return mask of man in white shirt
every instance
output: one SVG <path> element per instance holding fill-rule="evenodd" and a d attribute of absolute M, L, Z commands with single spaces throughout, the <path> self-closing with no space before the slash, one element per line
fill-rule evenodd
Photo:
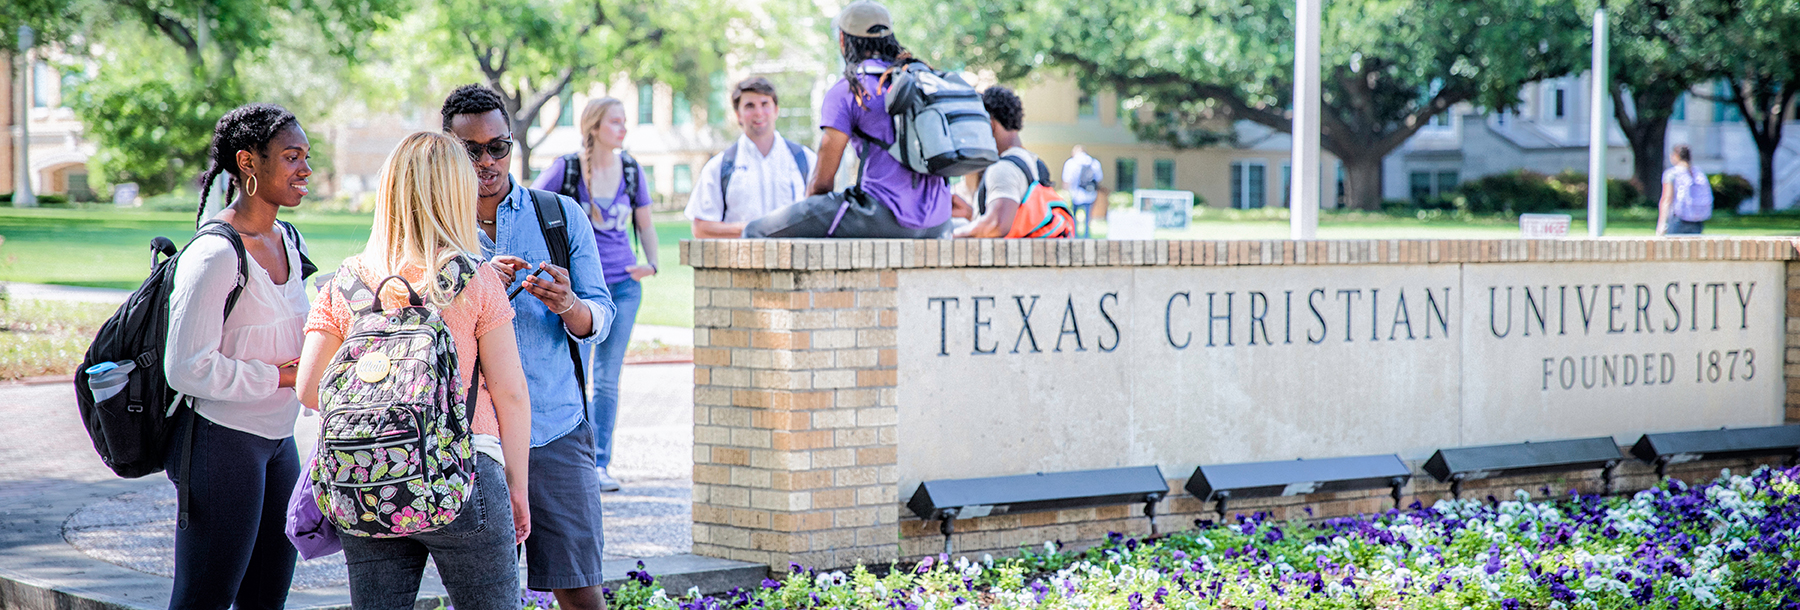
<path fill-rule="evenodd" d="M 732 88 L 732 106 L 743 135 L 724 151 L 708 160 L 701 170 L 700 178 L 690 196 L 685 213 L 692 221 L 694 238 L 739 238 L 747 223 L 806 197 L 810 171 L 815 166 L 816 154 L 800 145 L 786 140 L 776 132 L 775 122 L 780 112 L 774 86 L 765 78 L 756 75 L 739 83 Z"/>
<path fill-rule="evenodd" d="M 1071 158 L 1065 162 L 1061 174 L 1062 180 L 1068 187 L 1072 204 L 1082 219 L 1079 237 L 1088 238 L 1093 205 L 1099 197 L 1104 176 L 1100 162 L 1086 153 L 1083 146 L 1077 145 L 1072 148 Z"/>

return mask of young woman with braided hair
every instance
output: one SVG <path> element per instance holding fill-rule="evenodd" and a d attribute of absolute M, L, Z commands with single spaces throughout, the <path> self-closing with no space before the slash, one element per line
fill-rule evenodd
<path fill-rule="evenodd" d="M 211 166 L 202 178 L 202 211 L 212 183 L 223 175 L 235 199 L 211 220 L 224 223 L 242 240 L 244 259 L 227 236 L 207 234 L 190 243 L 178 261 L 170 302 L 168 344 L 163 364 L 170 387 L 190 398 L 192 409 L 181 408 L 174 438 L 183 439 L 191 428 L 191 460 L 182 468 L 185 443 L 175 443 L 164 465 L 172 482 L 186 476 L 191 506 L 182 507 L 188 522 L 177 530 L 172 609 L 283 608 L 295 569 L 296 551 L 284 534 L 285 508 L 300 470 L 293 432 L 300 405 L 293 387 L 308 309 L 302 267 L 304 245 L 295 229 L 276 218 L 278 209 L 296 207 L 307 193 L 309 141 L 293 114 L 273 104 L 251 104 L 232 111 L 218 121 L 211 146 Z M 228 297 L 240 284 L 240 259 L 246 271 L 238 297 L 226 314 Z"/>

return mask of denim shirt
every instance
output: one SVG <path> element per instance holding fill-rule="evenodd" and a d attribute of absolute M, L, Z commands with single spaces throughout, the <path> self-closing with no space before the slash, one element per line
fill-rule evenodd
<path fill-rule="evenodd" d="M 571 432 L 587 418 L 583 397 L 586 389 L 579 387 L 566 343 L 568 337 L 576 338 L 584 348 L 605 340 L 617 312 L 604 278 L 590 223 L 580 206 L 566 196 L 557 196 L 563 207 L 571 249 L 570 274 L 574 293 L 589 307 L 593 317 L 593 330 L 587 337 L 573 337 L 558 315 L 527 291 L 521 291 L 511 302 L 515 312 L 513 325 L 528 386 L 532 412 L 531 446 L 541 447 Z M 498 242 L 480 231 L 483 254 L 490 258 L 499 255 L 518 256 L 534 266 L 552 260 L 538 220 L 535 204 L 526 189 L 514 180 L 509 195 L 497 206 L 495 235 Z M 520 271 L 507 291 L 517 287 L 530 272 Z"/>

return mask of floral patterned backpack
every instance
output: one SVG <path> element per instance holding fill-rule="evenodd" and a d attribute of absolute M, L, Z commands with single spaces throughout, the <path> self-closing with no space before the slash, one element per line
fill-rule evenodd
<path fill-rule="evenodd" d="M 341 267 L 332 286 L 346 299 L 355 317 L 348 336 L 327 367 L 321 381 L 319 404 L 322 416 L 318 455 L 308 471 L 320 510 L 344 534 L 388 539 L 434 530 L 453 522 L 473 491 L 475 467 L 471 425 L 476 392 L 461 390 L 454 341 L 437 308 L 425 303 L 408 281 L 391 275 L 371 290 L 351 266 Z M 436 279 L 446 294 L 456 295 L 473 280 L 476 263 L 459 256 L 443 268 Z M 410 305 L 385 312 L 377 295 L 387 282 L 398 280 L 407 290 Z M 480 366 L 477 359 L 474 382 L 478 382 Z"/>

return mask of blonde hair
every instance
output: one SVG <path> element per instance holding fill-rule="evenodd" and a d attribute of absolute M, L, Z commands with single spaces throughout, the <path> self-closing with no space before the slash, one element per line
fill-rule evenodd
<path fill-rule="evenodd" d="M 375 196 L 373 229 L 363 252 L 364 263 L 385 278 L 416 264 L 426 270 L 422 280 L 413 287 L 436 306 L 447 305 L 453 298 L 435 280 L 437 271 L 453 259 L 479 251 L 479 241 L 475 234 L 478 181 L 464 145 L 451 136 L 433 132 L 419 132 L 406 137 L 385 161 Z"/>
<path fill-rule="evenodd" d="M 589 100 L 583 108 L 579 122 L 582 145 L 580 150 L 581 174 L 584 180 L 591 181 L 593 177 L 593 154 L 600 144 L 598 140 L 598 132 L 608 113 L 615 109 L 624 114 L 624 105 L 620 99 L 612 97 L 603 97 Z M 600 218 L 598 206 L 588 205 L 588 212 L 591 220 L 598 222 Z M 590 193 L 590 199 L 598 199 L 600 194 Z"/>

